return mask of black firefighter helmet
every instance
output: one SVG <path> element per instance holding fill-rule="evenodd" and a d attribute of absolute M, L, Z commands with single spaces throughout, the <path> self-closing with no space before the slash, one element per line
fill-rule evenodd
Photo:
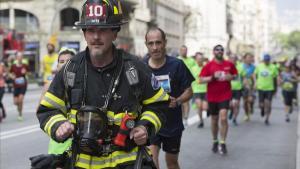
<path fill-rule="evenodd" d="M 84 29 L 90 26 L 93 26 L 101 28 L 120 28 L 120 26 L 126 23 L 128 23 L 128 21 L 124 19 L 124 16 L 120 0 L 87 0 L 82 7 L 82 12 L 80 21 L 76 22 L 75 23 L 75 27 L 81 28 Z"/>

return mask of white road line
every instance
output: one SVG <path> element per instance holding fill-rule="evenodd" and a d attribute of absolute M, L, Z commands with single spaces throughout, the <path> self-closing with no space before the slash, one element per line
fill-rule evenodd
<path fill-rule="evenodd" d="M 38 126 L 40 125 L 33 125 L 29 126 L 17 129 L 4 132 L 1 132 L 0 135 L 0 140 L 2 140 L 10 138 L 19 136 L 30 133 L 38 131 L 41 131 L 40 127 Z M 188 119 L 188 124 L 191 125 L 192 125 L 198 122 L 199 120 L 199 119 L 198 115 L 194 115 L 194 116 Z"/>
<path fill-rule="evenodd" d="M 39 125 L 32 125 L 30 126 L 24 127 L 17 129 L 12 130 L 4 132 L 0 132 L 0 136 L 2 136 L 11 134 L 21 132 L 35 128 L 39 128 Z"/>
<path fill-rule="evenodd" d="M 42 130 L 39 127 L 39 125 L 32 125 L 30 126 L 24 127 L 17 129 L 4 132 L 1 132 L 0 135 L 0 140 L 2 140 L 13 137 L 19 136 L 30 133 Z"/>
<path fill-rule="evenodd" d="M 42 131 L 41 130 L 40 128 L 34 128 L 29 130 L 16 133 L 8 134 L 9 135 L 0 136 L 0 140 L 2 140 L 10 138 L 19 136 L 30 133 L 38 131 Z"/>

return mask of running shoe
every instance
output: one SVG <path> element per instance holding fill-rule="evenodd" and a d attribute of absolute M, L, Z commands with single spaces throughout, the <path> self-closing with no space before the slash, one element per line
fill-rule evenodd
<path fill-rule="evenodd" d="M 202 122 L 198 124 L 198 128 L 203 128 L 204 127 L 204 123 Z"/>
<path fill-rule="evenodd" d="M 264 117 L 265 113 L 264 114 L 264 109 L 261 109 L 261 116 Z"/>
<path fill-rule="evenodd" d="M 223 155 L 227 154 L 227 151 L 226 144 L 220 144 L 219 151 L 220 154 Z"/>
<path fill-rule="evenodd" d="M 245 121 L 249 121 L 250 120 L 250 116 L 247 114 L 245 115 L 243 120 Z"/>
<path fill-rule="evenodd" d="M 18 116 L 17 119 L 19 121 L 23 121 L 23 117 L 22 116 Z"/>
<path fill-rule="evenodd" d="M 265 125 L 269 126 L 270 124 L 268 119 L 265 120 Z"/>
<path fill-rule="evenodd" d="M 212 150 L 213 153 L 217 153 L 218 151 L 218 142 L 217 141 L 213 143 Z"/>
<path fill-rule="evenodd" d="M 233 111 L 230 110 L 228 118 L 229 118 L 230 121 L 233 117 Z"/>
<path fill-rule="evenodd" d="M 234 125 L 234 126 L 238 126 L 238 124 L 236 120 L 237 119 L 233 119 L 233 121 L 232 121 Z"/>

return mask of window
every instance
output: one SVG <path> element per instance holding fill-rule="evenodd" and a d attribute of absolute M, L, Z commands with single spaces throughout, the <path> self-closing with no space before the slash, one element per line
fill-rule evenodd
<path fill-rule="evenodd" d="M 20 32 L 34 32 L 38 31 L 39 27 L 39 23 L 37 17 L 33 15 L 33 14 L 26 11 L 21 10 L 17 9 L 15 9 L 15 29 Z"/>
<path fill-rule="evenodd" d="M 3 9 L 5 10 L 0 10 L 0 27 L 7 29 L 9 28 L 9 9 Z"/>
<path fill-rule="evenodd" d="M 17 32 L 29 32 L 38 31 L 39 27 L 39 23 L 37 17 L 36 18 L 33 14 L 23 10 L 15 9 L 15 28 Z M 9 9 L 3 9 L 5 10 L 0 10 L 0 27 L 7 29 L 9 29 L 9 26 L 10 22 L 9 18 L 10 12 L 9 14 Z"/>
<path fill-rule="evenodd" d="M 65 8 L 67 9 L 63 9 L 60 13 L 60 16 L 61 30 L 72 30 L 72 26 L 73 27 L 75 22 L 78 21 L 79 21 L 79 11 L 77 9 L 71 8 Z"/>

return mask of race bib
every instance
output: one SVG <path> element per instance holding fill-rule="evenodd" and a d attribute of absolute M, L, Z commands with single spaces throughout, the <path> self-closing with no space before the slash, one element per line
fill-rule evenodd
<path fill-rule="evenodd" d="M 293 83 L 289 82 L 284 82 L 282 85 L 282 89 L 285 90 L 289 91 L 293 90 L 294 86 Z"/>
<path fill-rule="evenodd" d="M 225 71 L 218 71 L 214 73 L 214 77 L 219 81 L 225 81 L 226 73 Z"/>
<path fill-rule="evenodd" d="M 15 81 L 16 84 L 21 85 L 25 84 L 25 78 L 23 77 L 18 77 L 20 78 L 16 78 Z"/>
<path fill-rule="evenodd" d="M 159 84 L 166 92 L 171 93 L 171 90 L 170 79 L 169 75 L 162 75 L 158 76 L 155 76 L 156 78 L 159 83 Z"/>
<path fill-rule="evenodd" d="M 270 75 L 269 71 L 265 70 L 260 73 L 262 77 L 268 77 Z"/>

